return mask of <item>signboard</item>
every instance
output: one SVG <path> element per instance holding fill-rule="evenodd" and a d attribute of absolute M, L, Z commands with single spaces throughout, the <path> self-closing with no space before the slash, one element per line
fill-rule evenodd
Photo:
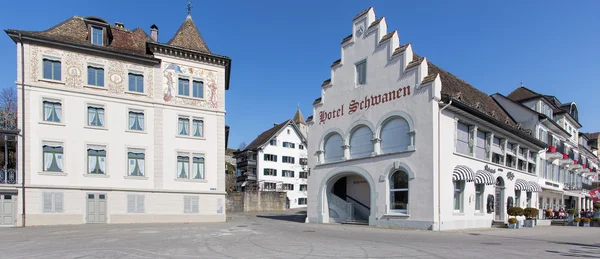
<path fill-rule="evenodd" d="M 600 202 L 600 188 L 597 188 L 597 189 L 589 191 L 589 193 L 592 198 L 594 203 L 596 202 Z"/>

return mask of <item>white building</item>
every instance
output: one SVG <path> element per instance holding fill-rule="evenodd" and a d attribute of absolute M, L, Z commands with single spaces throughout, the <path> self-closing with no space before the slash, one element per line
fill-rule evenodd
<path fill-rule="evenodd" d="M 130 30 L 120 23 L 111 24 L 97 17 L 72 17 L 44 31 L 6 30 L 7 34 L 17 43 L 17 79 L 20 120 L 24 116 L 23 136 L 19 140 L 19 183 L 12 186 L 2 186 L 0 192 L 11 194 L 13 200 L 11 217 L 13 225 L 35 225 L 101 223 L 196 222 L 225 222 L 224 159 L 226 137 L 225 128 L 225 92 L 229 85 L 230 59 L 211 53 L 189 14 L 175 35 L 166 43 L 158 40 L 158 27 L 154 24 L 150 29 L 152 37 L 139 28 Z"/>
<path fill-rule="evenodd" d="M 307 169 L 307 152 L 305 132 L 306 132 L 306 124 L 299 109 L 298 109 L 293 119 L 275 125 L 268 130 L 262 133 L 243 150 L 236 153 L 237 164 L 238 184 L 241 190 L 278 191 L 286 192 L 287 196 L 286 204 L 288 208 L 306 207 L 307 201 L 307 180 L 308 176 Z"/>
<path fill-rule="evenodd" d="M 363 220 L 371 225 L 405 227 L 437 230 L 490 227 L 495 220 L 502 224 L 508 220 L 507 206 L 538 207 L 538 193 L 542 191 L 538 181 L 536 160 L 547 145 L 519 127 L 518 123 L 489 96 L 422 57 L 415 55 L 411 44 L 401 45 L 397 31 L 388 32 L 385 18 L 376 18 L 373 8 L 369 8 L 352 19 L 352 33 L 341 42 L 341 59 L 331 65 L 331 78 L 322 83 L 322 96 L 314 102 L 313 116 L 308 118 L 308 153 L 309 167 L 308 222 L 326 223 Z"/>

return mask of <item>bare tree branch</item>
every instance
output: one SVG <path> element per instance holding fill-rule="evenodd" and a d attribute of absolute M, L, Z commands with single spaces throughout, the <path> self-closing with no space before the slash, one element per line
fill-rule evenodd
<path fill-rule="evenodd" d="M 17 110 L 17 94 L 16 87 L 5 87 L 0 90 L 0 109 L 10 113 L 15 113 Z"/>

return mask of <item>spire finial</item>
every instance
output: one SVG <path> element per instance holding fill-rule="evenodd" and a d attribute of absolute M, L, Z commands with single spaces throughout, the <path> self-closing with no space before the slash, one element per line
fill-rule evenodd
<path fill-rule="evenodd" d="M 521 87 L 525 86 L 523 85 L 523 81 L 520 82 L 520 87 Z"/>
<path fill-rule="evenodd" d="M 300 102 L 298 100 L 298 110 L 300 107 Z"/>
<path fill-rule="evenodd" d="M 191 15 L 191 11 L 192 7 L 191 4 L 191 0 L 188 0 L 187 8 L 188 12 L 188 15 Z"/>

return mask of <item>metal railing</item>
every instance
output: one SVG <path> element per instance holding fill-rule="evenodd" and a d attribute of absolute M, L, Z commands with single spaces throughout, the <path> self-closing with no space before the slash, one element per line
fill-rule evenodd
<path fill-rule="evenodd" d="M 17 184 L 17 170 L 12 168 L 6 170 L 2 168 L 1 170 L 0 168 L 0 184 Z"/>

